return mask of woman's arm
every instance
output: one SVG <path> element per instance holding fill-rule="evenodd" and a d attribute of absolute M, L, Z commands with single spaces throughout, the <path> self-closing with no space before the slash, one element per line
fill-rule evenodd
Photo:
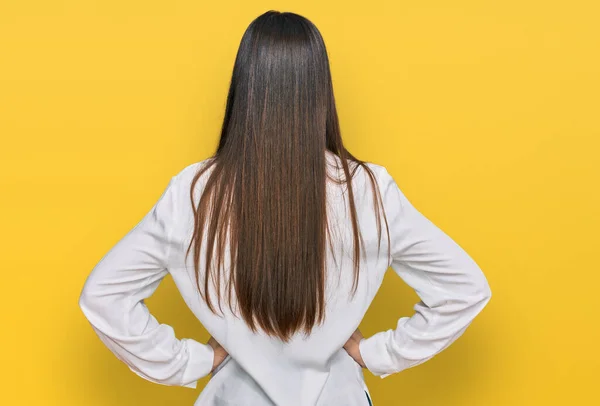
<path fill-rule="evenodd" d="M 407 284 L 415 290 L 421 300 L 414 307 L 415 313 L 410 317 L 400 317 L 395 328 L 380 332 L 359 342 L 359 350 L 366 366 L 373 374 L 383 378 L 426 361 L 453 343 L 466 329 L 491 298 L 491 292 L 486 278 L 476 263 L 461 247 L 417 210 L 403 194 L 390 174 L 384 169 L 381 179 L 383 206 L 386 212 L 390 231 L 392 268 Z"/>
<path fill-rule="evenodd" d="M 155 383 L 195 388 L 197 380 L 209 374 L 213 370 L 214 352 L 212 345 L 200 343 L 192 339 L 177 339 L 171 326 L 159 323 L 149 311 L 143 300 L 153 294 L 159 284 L 169 271 L 169 254 L 172 243 L 171 238 L 177 207 L 175 188 L 177 176 L 174 176 L 158 201 L 136 226 L 123 237 L 97 264 L 87 278 L 79 299 L 79 306 L 97 334 L 107 347 L 136 374 Z"/>

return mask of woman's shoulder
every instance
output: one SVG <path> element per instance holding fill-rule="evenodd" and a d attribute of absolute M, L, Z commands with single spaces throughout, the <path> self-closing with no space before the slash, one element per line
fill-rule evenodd
<path fill-rule="evenodd" d="M 369 170 L 375 177 L 378 181 L 381 180 L 385 180 L 389 174 L 386 168 L 383 164 L 379 163 L 369 160 L 361 160 L 362 165 L 355 161 L 348 159 L 346 161 L 351 172 L 356 174 L 367 175 L 365 168 L 365 165 Z M 327 155 L 328 161 L 334 164 L 339 173 L 341 170 L 341 158 L 337 155 L 327 150 Z"/>
<path fill-rule="evenodd" d="M 212 157 L 201 160 L 185 163 L 172 175 L 170 186 L 176 196 L 176 200 L 181 201 L 189 199 L 192 184 L 197 175 L 204 167 L 209 166 L 212 161 Z M 197 180 L 194 184 L 195 194 L 203 190 L 208 174 L 212 168 L 207 168 Z"/>
<path fill-rule="evenodd" d="M 195 176 L 199 172 L 204 168 L 212 163 L 214 159 L 213 156 L 205 159 L 186 163 L 181 166 L 179 170 L 175 173 L 173 177 L 176 183 L 183 184 L 188 184 Z M 202 174 L 202 178 L 211 171 L 208 169 Z"/>
<path fill-rule="evenodd" d="M 372 161 L 364 161 L 364 164 L 377 174 L 380 175 L 387 173 L 387 169 L 386 168 L 383 164 L 374 162 Z"/>
<path fill-rule="evenodd" d="M 380 186 L 385 186 L 394 180 L 387 168 L 387 167 L 382 164 L 371 161 L 363 161 L 365 165 L 369 168 L 375 177 Z"/>

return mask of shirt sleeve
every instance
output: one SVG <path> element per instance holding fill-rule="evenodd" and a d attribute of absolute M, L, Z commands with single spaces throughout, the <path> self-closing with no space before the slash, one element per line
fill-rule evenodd
<path fill-rule="evenodd" d="M 210 345 L 200 343 L 192 339 L 177 339 L 172 327 L 158 322 L 145 305 L 144 300 L 153 294 L 159 284 L 168 273 L 170 247 L 173 243 L 170 238 L 176 211 L 176 195 L 174 187 L 177 176 L 173 176 L 157 202 L 135 227 L 126 234 L 95 266 L 87 278 L 79 298 L 79 306 L 102 342 L 135 373 L 148 380 L 160 384 L 195 388 L 197 380 L 209 374 L 213 364 L 214 351 Z"/>
<path fill-rule="evenodd" d="M 399 317 L 396 328 L 380 332 L 360 341 L 359 350 L 367 369 L 373 374 L 382 378 L 425 362 L 452 344 L 466 329 L 491 298 L 491 291 L 486 278 L 477 264 L 460 246 L 416 209 L 405 196 L 385 169 L 381 182 L 383 206 L 387 216 L 390 233 L 391 255 L 391 268 L 419 295 L 420 301 L 413 306 L 415 313 L 410 317 Z"/>

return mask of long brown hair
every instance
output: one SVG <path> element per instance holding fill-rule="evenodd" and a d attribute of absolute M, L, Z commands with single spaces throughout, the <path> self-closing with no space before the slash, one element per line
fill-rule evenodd
<path fill-rule="evenodd" d="M 326 208 L 326 149 L 340 158 L 346 182 L 353 233 L 354 255 L 354 294 L 359 278 L 360 247 L 363 243 L 358 224 L 351 180 L 359 167 L 367 171 L 371 182 L 375 209 L 379 214 L 381 196 L 370 168 L 350 153 L 342 143 L 327 52 L 320 32 L 309 20 L 295 13 L 268 11 L 250 23 L 241 40 L 233 70 L 217 152 L 195 173 L 190 192 L 195 221 L 193 235 L 186 254 L 194 247 L 194 263 L 199 291 L 212 312 L 216 314 L 209 292 L 209 281 L 214 281 L 221 310 L 221 268 L 225 268 L 226 248 L 229 248 L 229 274 L 225 275 L 229 307 L 234 291 L 242 317 L 253 332 L 259 327 L 266 333 L 286 341 L 299 329 L 309 333 L 314 325 L 325 321 L 326 241 L 330 233 Z M 197 207 L 194 201 L 194 190 L 197 180 L 211 167 Z M 201 245 L 206 236 L 206 259 L 203 277 L 199 266 Z M 377 230 L 381 235 L 381 220 L 377 214 Z"/>

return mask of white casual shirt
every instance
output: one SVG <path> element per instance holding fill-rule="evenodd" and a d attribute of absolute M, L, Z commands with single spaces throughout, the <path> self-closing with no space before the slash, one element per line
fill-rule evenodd
<path fill-rule="evenodd" d="M 266 405 L 289 406 L 368 406 L 363 370 L 343 349 L 343 345 L 359 325 L 378 290 L 387 270 L 391 269 L 419 294 L 420 301 L 415 304 L 413 315 L 400 317 L 395 328 L 379 332 L 362 340 L 358 348 L 370 373 L 383 378 L 426 361 L 447 347 L 461 335 L 491 298 L 490 286 L 480 268 L 464 250 L 413 206 L 383 166 L 368 162 L 379 184 L 390 232 L 391 258 L 388 262 L 386 229 L 383 220 L 379 252 L 373 198 L 366 172 L 361 167 L 353 179 L 357 215 L 365 245 L 360 264 L 360 280 L 354 298 L 349 294 L 353 279 L 352 248 L 352 229 L 348 212 L 346 186 L 327 182 L 328 219 L 333 226 L 332 241 L 335 257 L 327 251 L 326 320 L 307 337 L 299 333 L 287 344 L 261 333 L 252 333 L 241 318 L 234 317 L 227 306 L 222 306 L 225 317 L 211 313 L 196 289 L 192 255 L 183 260 L 193 229 L 193 215 L 189 193 L 193 175 L 205 161 L 199 161 L 187 166 L 173 176 L 160 198 L 145 216 L 98 262 L 87 279 L 79 300 L 79 306 L 104 344 L 136 374 L 155 383 L 195 388 L 197 380 L 210 374 L 214 353 L 212 347 L 191 338 L 178 338 L 172 327 L 156 320 L 144 303 L 166 275 L 170 274 L 186 303 L 205 328 L 230 354 L 212 375 L 194 406 L 257 406 Z M 327 151 L 328 169 L 343 175 L 338 157 Z M 199 198 L 209 169 L 195 186 L 195 203 Z"/>

